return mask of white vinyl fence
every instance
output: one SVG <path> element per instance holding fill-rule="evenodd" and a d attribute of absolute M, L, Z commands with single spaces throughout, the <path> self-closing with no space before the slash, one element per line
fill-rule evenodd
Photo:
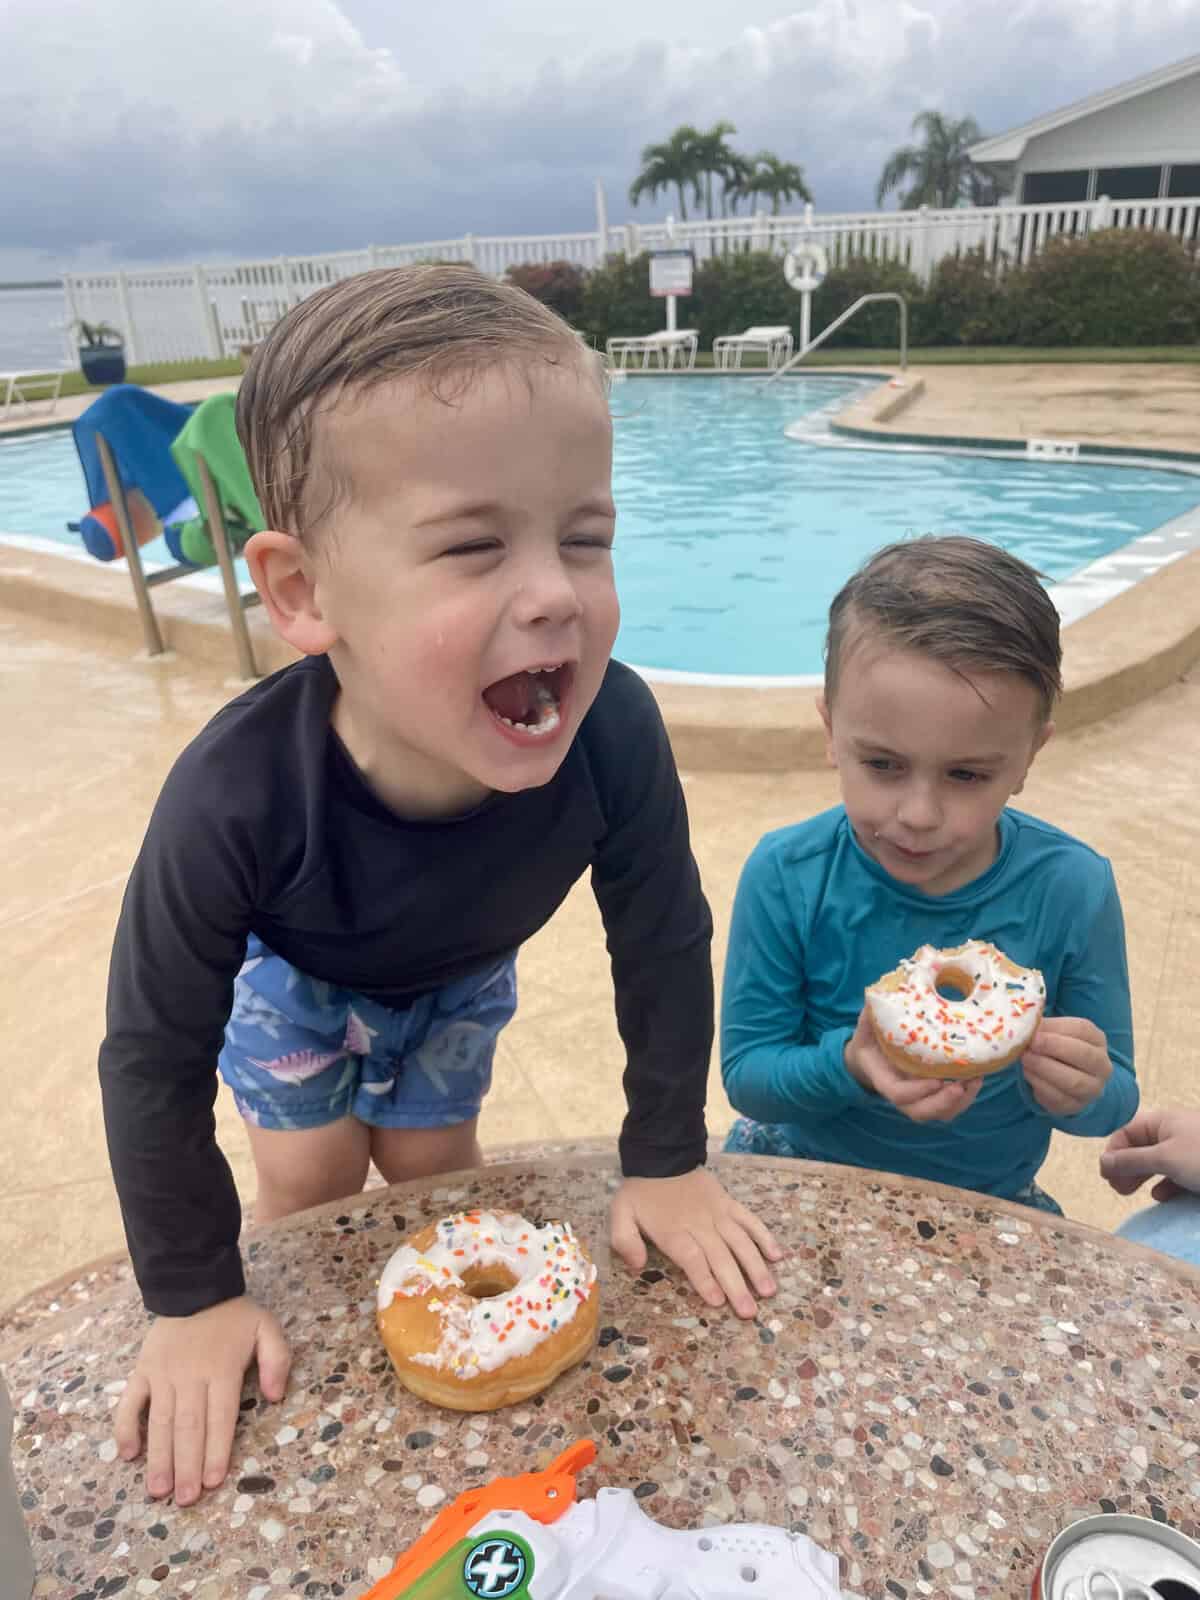
<path fill-rule="evenodd" d="M 226 357 L 257 341 L 289 308 L 317 288 L 371 268 L 427 260 L 466 261 L 499 278 L 513 265 L 564 260 L 592 269 L 614 252 L 632 256 L 649 249 L 686 245 L 702 260 L 729 250 L 785 250 L 802 241 L 822 243 L 833 266 L 857 256 L 902 262 L 924 283 L 941 258 L 979 248 L 996 263 L 1025 263 L 1056 235 L 1081 236 L 1102 227 L 1162 229 L 1193 245 L 1200 240 L 1200 197 L 1115 203 L 1105 199 L 1079 203 L 820 215 L 807 206 L 802 214 L 677 222 L 609 225 L 599 198 L 596 230 L 553 235 L 479 236 L 300 257 L 280 257 L 216 266 L 194 266 L 66 275 L 65 279 L 68 359 L 75 360 L 69 325 L 78 319 L 108 322 L 124 332 L 129 364 Z"/>

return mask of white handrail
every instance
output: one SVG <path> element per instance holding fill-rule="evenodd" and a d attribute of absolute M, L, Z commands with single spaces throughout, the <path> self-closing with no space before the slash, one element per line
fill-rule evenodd
<path fill-rule="evenodd" d="M 861 296 L 821 332 L 793 355 L 790 360 L 769 377 L 763 387 L 769 386 L 783 376 L 857 312 L 866 303 L 881 301 L 895 301 L 900 309 L 900 371 L 907 370 L 907 303 L 904 296 L 896 292 L 875 292 Z"/>

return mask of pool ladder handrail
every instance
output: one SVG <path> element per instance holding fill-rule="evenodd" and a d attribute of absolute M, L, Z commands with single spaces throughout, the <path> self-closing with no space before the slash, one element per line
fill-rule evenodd
<path fill-rule="evenodd" d="M 188 562 L 181 562 L 147 575 L 143 567 L 139 545 L 133 531 L 124 484 L 108 440 L 99 431 L 96 435 L 98 455 L 120 533 L 142 627 L 146 650 L 149 657 L 167 653 L 149 594 L 150 588 L 200 570 Z M 206 460 L 197 454 L 205 517 L 217 558 L 241 679 L 250 680 L 260 676 L 245 616 L 245 608 L 261 603 L 257 591 L 241 592 L 219 495 Z"/>
<path fill-rule="evenodd" d="M 898 304 L 900 313 L 900 371 L 907 369 L 908 325 L 908 311 L 906 297 L 896 292 L 872 292 L 861 296 L 848 308 L 823 329 L 821 333 L 801 347 L 789 360 L 769 377 L 763 387 L 769 386 L 787 373 L 865 305 L 872 302 L 893 301 Z"/>

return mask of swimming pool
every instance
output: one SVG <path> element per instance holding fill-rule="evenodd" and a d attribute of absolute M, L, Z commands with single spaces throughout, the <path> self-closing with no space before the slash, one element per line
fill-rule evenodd
<path fill-rule="evenodd" d="M 962 532 L 992 540 L 1031 561 L 1055 586 L 1084 570 L 1103 573 L 1103 559 L 1129 560 L 1116 552 L 1200 504 L 1200 477 L 1154 468 L 994 458 L 933 452 L 831 447 L 822 422 L 877 379 L 813 376 L 767 385 L 754 379 L 665 377 L 617 383 L 612 392 L 618 520 L 616 566 L 623 616 L 616 654 L 649 671 L 724 677 L 805 677 L 817 673 L 829 599 L 862 558 L 888 540 L 928 532 Z M 0 440 L 0 530 L 79 545 L 64 525 L 83 509 L 82 479 L 69 431 Z M 784 429 L 807 418 L 811 437 L 789 437 Z M 1102 599 L 1106 581 L 1097 578 L 1091 589 Z M 152 561 L 162 548 L 151 544 L 144 553 Z M 1118 574 L 1107 587 L 1125 586 Z"/>

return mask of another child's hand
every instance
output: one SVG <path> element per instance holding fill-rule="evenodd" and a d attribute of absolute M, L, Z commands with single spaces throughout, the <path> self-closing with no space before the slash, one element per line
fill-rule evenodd
<path fill-rule="evenodd" d="M 1162 1175 L 1150 1194 L 1157 1201 L 1164 1201 L 1184 1192 L 1200 1192 L 1200 1110 L 1144 1109 L 1125 1127 L 1113 1135 L 1100 1158 L 1100 1173 L 1119 1194 L 1131 1195 L 1149 1178 Z"/>
<path fill-rule="evenodd" d="M 865 1008 L 859 1018 L 855 1032 L 845 1047 L 844 1058 L 847 1069 L 859 1084 L 878 1094 L 915 1122 L 949 1122 L 958 1116 L 972 1104 L 979 1091 L 981 1079 L 949 1081 L 914 1077 L 895 1068 L 879 1050 Z"/>
<path fill-rule="evenodd" d="M 774 1295 L 777 1287 L 765 1262 L 780 1260 L 783 1253 L 764 1224 L 728 1194 L 714 1174 L 702 1167 L 680 1176 L 668 1178 L 626 1178 L 614 1197 L 611 1210 L 611 1246 L 633 1272 L 640 1272 L 647 1262 L 646 1238 L 684 1269 L 693 1287 L 710 1306 L 718 1307 L 728 1300 L 739 1317 L 752 1318 L 758 1309 L 745 1280 L 762 1296 Z"/>
<path fill-rule="evenodd" d="M 1054 1116 L 1072 1116 L 1082 1111 L 1100 1096 L 1113 1070 L 1104 1033 L 1089 1019 L 1053 1017 L 1043 1020 L 1022 1060 L 1022 1070 L 1035 1099 L 1042 1109 Z"/>
<path fill-rule="evenodd" d="M 122 1458 L 134 1460 L 142 1449 L 141 1415 L 148 1405 L 146 1487 L 153 1497 L 164 1497 L 174 1488 L 176 1505 L 186 1505 L 198 1500 L 202 1488 L 217 1488 L 227 1474 L 245 1369 L 257 1360 L 261 1390 L 269 1401 L 283 1398 L 290 1366 L 290 1353 L 278 1319 L 243 1295 L 187 1317 L 158 1317 L 146 1335 L 138 1360 L 115 1412 L 115 1438 Z"/>

